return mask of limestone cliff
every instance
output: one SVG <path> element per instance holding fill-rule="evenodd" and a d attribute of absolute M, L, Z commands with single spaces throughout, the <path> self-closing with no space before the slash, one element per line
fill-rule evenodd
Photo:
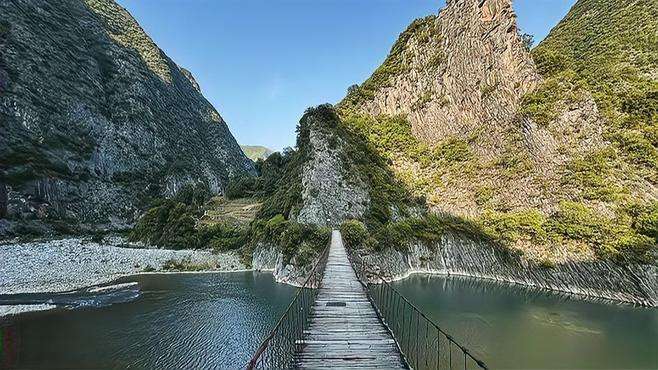
<path fill-rule="evenodd" d="M 301 208 L 296 217 L 297 221 L 301 223 L 337 227 L 346 220 L 363 217 L 369 204 L 370 199 L 367 186 L 360 177 L 354 175 L 355 170 L 352 161 L 345 153 L 346 139 L 341 133 L 338 118 L 330 107 L 319 107 L 323 110 L 327 109 L 330 113 L 307 116 L 307 124 L 309 128 L 309 159 L 303 166 L 301 181 L 302 185 L 302 198 Z"/>
<path fill-rule="evenodd" d="M 8 215 L 10 219 L 49 221 L 66 220 L 67 224 L 108 225 L 113 227 L 132 222 L 151 197 L 170 196 L 187 183 L 205 182 L 214 193 L 221 193 L 230 177 L 242 173 L 254 173 L 253 163 L 246 158 L 215 108 L 201 95 L 199 87 L 190 72 L 180 67 L 164 54 L 130 15 L 112 0 L 9 0 L 0 2 L 0 188 L 8 190 Z"/>
<path fill-rule="evenodd" d="M 656 305 L 656 268 L 658 228 L 658 190 L 655 177 L 658 172 L 656 81 L 658 6 L 655 1 L 580 0 L 544 42 L 532 51 L 523 43 L 510 0 L 452 0 L 438 14 L 414 21 L 400 36 L 384 63 L 364 83 L 349 88 L 347 97 L 339 104 L 342 119 L 365 135 L 378 153 L 389 161 L 393 172 L 414 195 L 424 197 L 434 213 L 465 218 L 486 236 L 479 245 L 502 246 L 519 260 L 510 265 L 508 260 L 494 259 L 501 265 L 486 274 L 476 268 L 478 262 L 487 267 L 492 260 L 449 240 L 448 235 L 463 239 L 465 232 L 442 233 L 441 242 L 427 240 L 421 244 L 433 252 L 419 254 L 412 241 L 391 249 L 411 260 L 425 261 L 424 270 L 479 276 L 647 304 Z M 379 259 L 382 269 L 393 268 L 393 275 L 419 268 L 412 262 L 401 262 L 394 268 Z M 441 260 L 448 249 L 453 257 L 474 258 L 466 265 Z M 365 247 L 360 252 L 377 256 L 383 251 Z M 404 227 L 415 232 L 416 221 Z"/>
<path fill-rule="evenodd" d="M 510 0 L 461 0 L 448 2 L 438 15 L 417 20 L 400 36 L 383 65 L 363 84 L 351 88 L 340 106 L 343 117 L 366 115 L 375 121 L 363 128 L 381 154 L 391 160 L 394 171 L 416 195 L 425 196 L 433 209 L 478 220 L 499 231 L 510 225 L 500 225 L 501 219 L 523 224 L 533 224 L 536 215 L 538 237 L 520 229 L 517 235 L 507 235 L 514 245 L 533 258 L 559 259 L 560 245 L 577 258 L 592 258 L 592 251 L 617 250 L 623 247 L 592 243 L 583 235 L 554 238 L 546 224 L 577 209 L 622 229 L 633 228 L 632 216 L 626 210 L 633 207 L 645 208 L 649 218 L 654 217 L 658 189 L 655 184 L 656 147 L 651 142 L 651 123 L 644 123 L 646 135 L 617 129 L 622 123 L 611 123 L 608 99 L 602 99 L 607 83 L 596 89 L 582 73 L 565 67 L 557 71 L 555 53 L 543 52 L 538 70 L 529 49 L 522 42 Z M 644 27 L 656 31 L 656 23 L 649 15 L 656 12 L 655 2 L 637 1 L 624 5 L 616 2 L 582 0 L 573 9 L 583 16 L 577 29 L 561 24 L 557 29 L 570 32 L 554 32 L 537 50 L 545 51 L 551 43 L 569 49 L 560 38 L 570 35 L 574 50 L 583 50 L 588 44 L 581 42 L 582 37 L 598 30 L 597 43 L 615 39 L 626 24 L 615 18 L 590 17 L 588 12 L 620 14 L 652 24 Z M 655 52 L 639 41 L 644 71 L 639 74 L 645 81 L 637 95 L 650 97 L 655 86 Z M 651 231 L 637 237 L 624 234 L 646 249 L 656 245 Z M 646 98 L 648 122 L 656 118 L 652 98 Z M 380 137 L 395 130 L 395 142 L 381 142 Z M 632 52 L 620 50 L 618 54 L 633 59 Z M 625 239 L 622 235 L 610 235 L 609 240 Z M 577 18 L 572 14 L 565 19 L 566 24 Z M 620 86 L 627 86 L 629 81 L 619 81 Z M 621 63 L 609 68 L 618 71 Z M 598 106 L 602 104 L 607 107 L 603 113 Z"/>

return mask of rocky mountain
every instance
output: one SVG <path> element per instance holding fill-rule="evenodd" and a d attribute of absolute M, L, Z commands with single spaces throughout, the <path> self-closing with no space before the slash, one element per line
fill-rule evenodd
<path fill-rule="evenodd" d="M 342 123 L 365 136 L 370 146 L 389 163 L 391 171 L 411 195 L 424 198 L 432 212 L 419 223 L 416 215 L 397 215 L 379 228 L 367 219 L 346 225 L 347 242 L 372 268 L 396 278 L 418 270 L 487 278 L 651 305 L 658 305 L 658 189 L 656 185 L 658 143 L 655 136 L 658 119 L 657 66 L 658 5 L 653 1 L 580 0 L 548 37 L 532 52 L 523 41 L 510 0 L 449 0 L 439 14 L 414 21 L 400 36 L 383 64 L 363 84 L 350 87 L 346 98 L 338 105 Z M 370 237 L 381 241 L 373 250 Z"/>
<path fill-rule="evenodd" d="M 268 156 L 275 152 L 267 147 L 261 146 L 240 145 L 241 149 L 248 158 L 255 162 L 259 159 L 265 160 Z"/>
<path fill-rule="evenodd" d="M 0 174 L 0 212 L 22 229 L 14 230 L 22 234 L 32 231 L 39 225 L 60 224 L 116 227 L 131 223 L 153 197 L 172 196 L 186 183 L 203 183 L 214 193 L 222 193 L 229 178 L 244 173 L 255 174 L 253 164 L 243 153 L 215 108 L 205 99 L 191 73 L 169 59 L 148 36 L 127 11 L 111 0 L 9 0 L 0 2 Z"/>
<path fill-rule="evenodd" d="M 361 126 L 382 155 L 390 159 L 395 173 L 417 196 L 425 196 L 433 209 L 478 221 L 532 259 L 556 262 L 573 258 L 584 259 L 638 252 L 642 255 L 655 247 L 656 185 L 656 151 L 655 132 L 656 40 L 650 36 L 636 36 L 638 28 L 645 31 L 642 35 L 656 35 L 656 2 L 579 1 L 561 24 L 532 53 L 523 44 L 510 0 L 453 0 L 437 15 L 415 21 L 399 38 L 383 65 L 363 84 L 352 87 L 340 106 L 343 117 L 365 116 L 372 122 Z M 625 90 L 628 81 L 641 80 L 633 94 L 644 99 L 635 102 L 642 114 L 626 115 L 635 123 L 610 118 L 632 103 L 620 101 L 609 90 Z M 645 127 L 627 132 L 620 121 Z M 605 80 L 614 70 L 622 80 Z M 594 80 L 605 81 L 605 85 L 594 85 Z M 617 102 L 618 108 L 611 107 L 611 100 Z"/>

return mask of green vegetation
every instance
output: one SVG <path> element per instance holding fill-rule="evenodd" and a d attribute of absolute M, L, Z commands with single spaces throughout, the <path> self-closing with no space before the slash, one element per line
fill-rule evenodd
<path fill-rule="evenodd" d="M 624 190 L 613 181 L 614 169 L 614 165 L 617 161 L 617 154 L 613 148 L 608 147 L 604 149 L 592 152 L 581 158 L 576 158 L 566 165 L 566 172 L 563 176 L 562 183 L 578 189 L 582 192 L 581 196 L 587 200 L 597 200 L 609 202 L 617 200 L 619 196 Z"/>
<path fill-rule="evenodd" d="M 223 217 L 221 222 L 200 222 L 201 217 L 207 207 L 220 207 L 224 203 L 215 204 L 208 202 L 210 194 L 207 188 L 187 187 L 181 189 L 173 199 L 158 200 L 139 221 L 130 234 L 131 240 L 144 242 L 170 248 L 210 248 L 219 252 L 234 250 L 241 250 L 243 263 L 247 265 L 251 264 L 251 254 L 258 243 L 279 246 L 284 256 L 285 262 L 300 265 L 311 263 L 316 255 L 328 245 L 330 238 L 330 229 L 309 225 L 302 225 L 290 220 L 301 206 L 301 169 L 308 157 L 310 125 L 322 121 L 335 125 L 336 114 L 320 108 L 308 110 L 300 122 L 298 129 L 298 141 L 296 150 L 287 150 L 282 153 L 274 153 L 264 160 L 260 160 L 255 164 L 260 176 L 254 177 L 242 175 L 231 179 L 225 191 L 229 203 L 231 199 L 250 197 L 255 198 L 254 205 L 263 202 L 254 219 L 247 222 L 240 222 L 238 218 Z M 171 268 L 182 269 L 179 265 Z"/>
<path fill-rule="evenodd" d="M 573 71 L 564 71 L 566 72 L 558 73 L 547 79 L 543 83 L 537 90 L 532 93 L 526 94 L 523 99 L 521 112 L 539 125 L 546 126 L 557 118 L 563 105 L 584 100 L 584 92 L 583 87 Z"/>
<path fill-rule="evenodd" d="M 638 0 L 631 4 L 601 0 L 579 0 L 565 18 L 532 53 L 541 74 L 547 79 L 544 93 L 533 94 L 526 99 L 525 112 L 549 120 L 556 95 L 550 92 L 557 90 L 566 75 L 577 85 L 591 92 L 607 123 L 606 136 L 611 139 L 640 174 L 650 181 L 658 182 L 658 141 L 656 136 L 658 124 L 658 81 L 655 76 L 658 65 L 658 8 L 653 0 Z"/>
<path fill-rule="evenodd" d="M 439 38 L 438 30 L 435 24 L 436 16 L 431 15 L 424 18 L 414 20 L 410 26 L 400 35 L 383 64 L 362 84 L 358 88 L 350 89 L 347 96 L 341 104 L 342 107 L 358 106 L 359 104 L 372 99 L 379 90 L 390 85 L 392 77 L 400 74 L 406 71 L 408 67 L 405 63 L 405 54 L 407 46 L 413 38 L 419 43 L 423 44 Z M 440 63 L 443 59 L 442 55 L 436 54 L 430 63 Z"/>
<path fill-rule="evenodd" d="M 204 228 L 196 229 L 196 221 L 202 212 L 201 206 L 210 199 L 210 190 L 206 184 L 199 184 L 189 184 L 185 186 L 171 199 L 162 199 L 157 201 L 140 219 L 129 235 L 130 241 L 140 241 L 159 246 L 175 249 L 191 249 L 202 248 L 209 245 L 210 241 L 222 236 L 225 230 Z M 218 236 L 212 233 L 219 232 Z"/>
<path fill-rule="evenodd" d="M 204 271 L 216 269 L 218 266 L 214 264 L 210 263 L 194 263 L 188 259 L 178 260 L 174 260 L 172 259 L 165 262 L 163 266 L 163 270 L 168 271 Z"/>
<path fill-rule="evenodd" d="M 485 240 L 498 245 L 492 235 L 484 228 L 476 223 L 460 218 L 447 215 L 441 215 L 424 213 L 419 216 L 408 217 L 404 219 L 389 222 L 375 229 L 366 227 L 364 223 L 358 220 L 347 220 L 340 227 L 346 245 L 350 248 L 364 248 L 371 251 L 378 251 L 390 247 L 405 253 L 412 243 L 417 242 L 424 243 L 429 246 L 435 246 L 445 232 L 450 232 L 465 236 L 475 240 Z"/>
<path fill-rule="evenodd" d="M 606 216 L 595 209 L 582 203 L 562 201 L 556 213 L 546 216 L 536 210 L 530 209 L 503 213 L 495 212 L 486 212 L 481 219 L 485 232 L 501 243 L 509 245 L 521 239 L 527 239 L 538 245 L 562 245 L 566 243 L 583 243 L 588 245 L 602 258 L 611 258 L 621 262 L 652 262 L 652 248 L 655 250 L 658 220 L 658 203 L 642 207 L 637 206 L 618 212 L 616 217 Z"/>

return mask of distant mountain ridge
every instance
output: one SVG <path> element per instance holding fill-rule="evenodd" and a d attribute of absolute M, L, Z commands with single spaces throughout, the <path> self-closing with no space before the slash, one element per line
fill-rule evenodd
<path fill-rule="evenodd" d="M 230 177 L 255 173 L 254 164 L 245 157 L 221 116 L 201 94 L 198 85 L 190 73 L 177 65 L 161 51 L 126 10 L 111 0 L 74 0 L 52 1 L 12 0 L 0 2 L 0 174 L 0 194 L 8 193 L 7 202 L 0 198 L 1 214 L 36 231 L 39 224 L 61 223 L 76 229 L 80 225 L 104 225 L 111 228 L 130 224 L 153 198 L 173 195 L 186 184 L 203 183 L 214 193 L 221 193 Z"/>
<path fill-rule="evenodd" d="M 265 159 L 275 152 L 267 147 L 261 146 L 240 145 L 242 150 L 248 158 L 255 162 L 259 159 Z"/>

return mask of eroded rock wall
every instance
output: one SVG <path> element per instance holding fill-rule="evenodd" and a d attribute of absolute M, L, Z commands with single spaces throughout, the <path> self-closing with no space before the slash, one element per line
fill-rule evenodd
<path fill-rule="evenodd" d="M 634 264 L 620 265 L 611 261 L 603 260 L 566 261 L 552 266 L 542 266 L 496 248 L 482 241 L 477 241 L 452 233 L 445 233 L 440 242 L 431 246 L 420 244 L 411 245 L 408 253 L 402 253 L 393 249 L 388 249 L 380 253 L 366 254 L 360 257 L 370 269 L 389 279 L 401 279 L 412 273 L 433 273 L 481 278 L 539 288 L 591 298 L 618 301 L 654 307 L 658 305 L 658 270 L 656 266 Z"/>
<path fill-rule="evenodd" d="M 289 284 L 295 286 L 302 286 L 308 277 L 313 267 L 313 264 L 301 265 L 296 264 L 294 260 L 286 263 L 284 256 L 279 247 L 265 243 L 259 243 L 253 251 L 252 264 L 252 268 L 257 271 L 271 271 L 277 282 Z"/>
<path fill-rule="evenodd" d="M 370 200 L 366 185 L 357 176 L 348 176 L 347 171 L 352 171 L 341 156 L 342 146 L 346 144 L 335 133 L 320 129 L 321 125 L 311 124 L 310 136 L 311 159 L 304 166 L 302 176 L 302 197 L 303 205 L 297 217 L 297 222 L 323 226 L 338 227 L 344 221 L 348 219 L 357 219 L 363 217 Z"/>

